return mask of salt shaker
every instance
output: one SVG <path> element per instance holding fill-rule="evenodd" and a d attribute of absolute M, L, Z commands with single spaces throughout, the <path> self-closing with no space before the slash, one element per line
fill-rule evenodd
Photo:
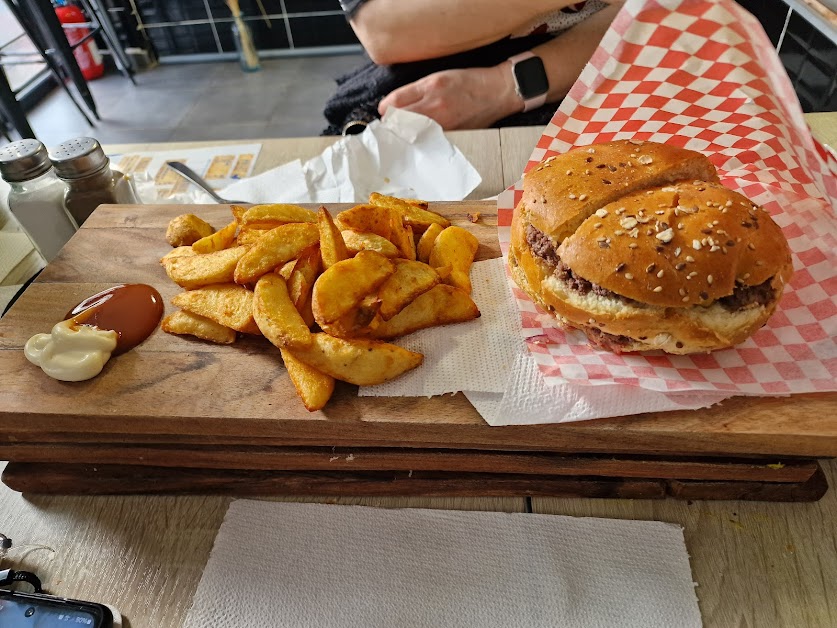
<path fill-rule="evenodd" d="M 121 172 L 110 167 L 110 162 L 98 141 L 92 138 L 81 137 L 69 140 L 52 148 L 49 155 L 55 167 L 56 175 L 67 185 L 64 201 L 68 210 L 79 225 L 83 224 L 93 211 L 101 204 L 132 204 L 139 203 L 138 195 L 131 179 Z"/>
<path fill-rule="evenodd" d="M 8 202 L 11 213 L 33 242 L 38 251 L 47 261 L 51 261 L 77 230 L 77 224 L 64 206 L 64 185 L 56 176 L 44 145 L 36 139 L 24 139 L 0 148 L 0 176 L 10 184 Z"/>

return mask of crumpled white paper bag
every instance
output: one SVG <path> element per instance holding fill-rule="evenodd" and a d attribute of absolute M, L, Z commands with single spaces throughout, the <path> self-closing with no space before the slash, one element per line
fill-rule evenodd
<path fill-rule="evenodd" d="M 362 134 L 343 137 L 317 156 L 302 164 L 298 160 L 228 186 L 220 193 L 222 197 L 257 203 L 285 202 L 308 203 L 365 202 L 372 191 L 403 197 L 452 201 L 463 199 L 482 182 L 480 175 L 459 149 L 446 138 L 441 127 L 432 119 L 416 113 L 390 108 L 381 120 L 372 121 Z"/>

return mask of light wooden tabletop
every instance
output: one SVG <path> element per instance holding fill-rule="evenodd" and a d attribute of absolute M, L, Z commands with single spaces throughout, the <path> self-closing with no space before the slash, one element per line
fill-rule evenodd
<path fill-rule="evenodd" d="M 351 498 L 322 497 L 290 498 L 286 501 L 307 501 L 387 507 L 409 507 L 524 512 L 664 521 L 683 525 L 705 626 L 752 626 L 837 627 L 837 489 L 832 488 L 821 501 L 809 505 L 745 502 L 700 502 L 533 498 Z M 115 604 L 135 628 L 181 626 L 230 500 L 225 497 L 48 497 L 19 495 L 0 485 L 0 532 L 13 538 L 16 548 L 0 567 L 37 571 L 50 593 Z M 493 196 L 517 179 L 540 133 L 539 127 L 457 132 L 448 135 L 482 175 L 483 181 L 471 198 Z M 266 139 L 256 166 L 257 173 L 297 157 L 306 159 L 320 152 L 334 138 Z M 820 140 L 837 147 L 837 113 L 809 115 L 808 120 Z M 108 146 L 110 152 L 194 147 L 208 143 Z M 830 486 L 837 487 L 837 462 L 822 461 Z"/>

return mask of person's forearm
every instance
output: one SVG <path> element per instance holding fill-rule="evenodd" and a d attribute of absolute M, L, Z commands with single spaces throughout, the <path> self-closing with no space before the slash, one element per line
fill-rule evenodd
<path fill-rule="evenodd" d="M 556 102 L 566 95 L 597 48 L 601 40 L 621 7 L 621 3 L 608 6 L 562 34 L 555 39 L 533 48 L 532 52 L 542 58 L 549 81 L 549 90 L 546 102 Z"/>
<path fill-rule="evenodd" d="M 406 109 L 432 118 L 446 130 L 465 128 L 485 128 L 508 116 L 524 110 L 524 100 L 516 92 L 511 63 L 505 61 L 495 66 L 442 70 L 395 89 L 380 101 L 377 111 L 383 116 L 390 107 Z M 603 9 L 549 42 L 533 48 L 533 52 L 542 58 L 549 83 L 547 102 L 555 102 L 565 96 L 592 55 L 619 9 L 620 4 Z"/>
<path fill-rule="evenodd" d="M 547 103 L 557 102 L 566 95 L 597 48 L 606 31 L 621 7 L 621 3 L 606 7 L 554 39 L 532 49 L 533 53 L 541 57 L 549 82 L 549 90 L 547 96 Z M 498 95 L 503 108 L 504 117 L 523 110 L 523 101 L 515 92 L 515 86 L 509 63 L 505 62 L 493 68 L 502 86 Z"/>
<path fill-rule="evenodd" d="M 357 12 L 350 23 L 373 61 L 380 64 L 404 63 L 449 55 L 483 46 L 503 38 L 539 16 L 572 4 L 572 0 L 484 0 L 480 2 L 453 2 L 447 0 L 368 0 Z"/>

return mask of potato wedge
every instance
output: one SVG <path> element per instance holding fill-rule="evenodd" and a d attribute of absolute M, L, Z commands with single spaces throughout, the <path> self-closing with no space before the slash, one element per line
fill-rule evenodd
<path fill-rule="evenodd" d="M 313 245 L 303 251 L 295 263 L 288 282 L 288 289 L 291 300 L 299 311 L 306 300 L 309 300 L 313 286 L 320 272 L 321 264 L 320 254 L 318 245 Z"/>
<path fill-rule="evenodd" d="M 239 261 L 235 271 L 235 282 L 241 284 L 250 283 L 282 264 L 298 257 L 302 250 L 315 243 L 319 240 L 319 232 L 316 225 L 308 223 L 290 223 L 271 230 L 259 239 L 257 243 L 250 248 Z"/>
<path fill-rule="evenodd" d="M 190 246 L 195 242 L 213 233 L 215 230 L 212 226 L 194 214 L 184 214 L 176 217 L 169 222 L 166 232 L 166 239 L 169 244 L 174 247 L 185 246 Z"/>
<path fill-rule="evenodd" d="M 479 309 L 468 294 L 461 289 L 444 284 L 440 284 L 419 296 L 390 320 L 382 322 L 371 330 L 371 337 L 378 339 L 390 339 L 405 335 L 429 327 L 471 320 L 480 317 Z"/>
<path fill-rule="evenodd" d="M 168 260 L 172 259 L 176 257 L 185 256 L 190 256 L 196 254 L 191 246 L 181 246 L 173 249 L 161 258 L 160 263 L 163 264 Z"/>
<path fill-rule="evenodd" d="M 161 327 L 164 332 L 177 335 L 190 335 L 205 340 L 220 344 L 233 344 L 236 339 L 236 332 L 233 330 L 207 318 L 186 311 L 180 310 L 170 314 L 163 319 Z"/>
<path fill-rule="evenodd" d="M 375 251 L 389 258 L 393 258 L 400 257 L 400 252 L 396 246 L 388 240 L 380 236 L 373 233 L 360 233 L 350 230 L 343 230 L 342 235 L 343 239 L 350 254 L 354 255 L 363 250 L 368 250 Z"/>
<path fill-rule="evenodd" d="M 290 299 L 286 283 L 280 276 L 271 273 L 263 276 L 257 282 L 254 293 L 253 314 L 257 325 L 262 333 L 271 343 L 280 348 L 284 347 L 293 348 L 309 346 L 311 342 L 311 334 L 308 327 Z"/>
<path fill-rule="evenodd" d="M 242 220 L 244 214 L 248 208 L 240 205 L 230 205 L 231 213 L 232 213 L 235 221 L 240 224 Z"/>
<path fill-rule="evenodd" d="M 362 251 L 354 257 L 337 263 L 325 270 L 315 282 L 312 295 L 312 308 L 315 319 L 321 326 L 337 320 L 359 304 L 363 298 L 372 293 L 396 270 L 393 263 L 385 257 L 373 251 Z"/>
<path fill-rule="evenodd" d="M 428 209 L 429 203 L 423 200 L 411 198 L 404 198 L 400 199 L 407 203 L 421 209 Z M 369 196 L 371 197 L 377 193 L 373 193 Z"/>
<path fill-rule="evenodd" d="M 424 355 L 409 351 L 395 345 L 369 340 L 348 340 L 336 338 L 324 333 L 312 334 L 312 343 L 309 348 L 293 350 L 293 355 L 310 366 L 337 379 L 358 385 L 370 385 L 379 384 L 392 379 L 420 365 Z"/>
<path fill-rule="evenodd" d="M 195 242 L 192 247 L 195 252 L 200 254 L 211 253 L 229 248 L 234 240 L 238 226 L 238 222 L 233 222 L 214 233 Z"/>
<path fill-rule="evenodd" d="M 440 224 L 434 223 L 429 226 L 422 235 L 417 245 L 417 259 L 422 262 L 429 263 L 430 255 L 437 236 L 443 231 L 444 227 Z"/>
<path fill-rule="evenodd" d="M 290 350 L 284 348 L 280 348 L 281 355 L 291 380 L 306 409 L 312 412 L 322 409 L 333 394 L 335 383 L 334 378 L 319 371 L 296 358 Z"/>
<path fill-rule="evenodd" d="M 248 227 L 269 226 L 273 228 L 282 224 L 291 223 L 315 223 L 317 219 L 317 213 L 297 205 L 289 204 L 263 204 L 250 207 L 242 216 L 241 224 Z"/>
<path fill-rule="evenodd" d="M 309 296 L 298 310 L 309 329 L 313 328 L 316 322 L 313 315 L 312 306 L 312 300 L 310 294 Z"/>
<path fill-rule="evenodd" d="M 382 285 L 377 294 L 380 304 L 380 315 L 383 320 L 389 320 L 420 295 L 429 290 L 440 282 L 439 276 L 433 268 L 421 262 L 404 260 L 394 260 L 395 266 L 395 271 Z"/>
<path fill-rule="evenodd" d="M 390 209 L 391 229 L 390 241 L 397 247 L 403 258 L 413 261 L 416 259 L 416 250 L 414 237 L 412 228 L 404 223 L 403 216 L 399 211 Z"/>
<path fill-rule="evenodd" d="M 440 279 L 440 281 L 445 282 L 448 278 L 452 271 L 452 267 L 449 265 L 438 267 L 434 269 L 437 273 Z"/>
<path fill-rule="evenodd" d="M 372 193 L 369 198 L 369 202 L 374 205 L 391 208 L 401 212 L 406 224 L 413 227 L 415 232 L 421 232 L 428 228 L 431 224 L 438 224 L 445 228 L 450 227 L 450 221 L 438 214 L 428 210 L 426 202 L 403 199 L 387 196 L 377 193 Z"/>
<path fill-rule="evenodd" d="M 236 241 L 236 245 L 241 246 L 252 246 L 264 235 L 270 230 L 268 229 L 257 229 L 240 229 Z"/>
<path fill-rule="evenodd" d="M 280 268 L 275 269 L 276 274 L 280 275 L 284 280 L 288 281 L 292 273 L 297 260 L 291 260 L 287 262 Z"/>
<path fill-rule="evenodd" d="M 391 213 L 388 208 L 366 204 L 353 207 L 338 214 L 335 220 L 341 230 L 350 230 L 362 233 L 373 233 L 390 241 L 392 225 Z"/>
<path fill-rule="evenodd" d="M 224 283 L 200 288 L 178 294 L 172 300 L 172 304 L 194 314 L 210 319 L 224 326 L 244 333 L 255 334 L 261 334 L 253 316 L 253 293 L 243 287 L 230 283 Z"/>
<path fill-rule="evenodd" d="M 376 294 L 371 294 L 361 300 L 360 304 L 332 323 L 327 323 L 321 326 L 322 330 L 332 336 L 349 339 L 370 337 L 374 325 L 375 326 L 380 323 L 379 311 L 381 303 Z"/>
<path fill-rule="evenodd" d="M 473 234 L 460 227 L 452 226 L 445 229 L 437 236 L 430 254 L 429 263 L 433 267 L 451 266 L 451 275 L 445 279 L 445 283 L 461 288 L 470 294 L 472 288 L 469 273 L 479 245 L 477 238 Z"/>
<path fill-rule="evenodd" d="M 322 261 L 322 268 L 327 269 L 341 261 L 348 259 L 350 256 L 340 231 L 333 220 L 331 215 L 325 207 L 320 207 L 317 221 L 320 237 L 320 253 Z"/>
<path fill-rule="evenodd" d="M 232 282 L 237 265 L 248 249 L 244 247 L 236 247 L 211 253 L 196 255 L 183 255 L 163 260 L 163 266 L 168 276 L 176 283 L 182 287 L 189 290 L 209 285 Z"/>

